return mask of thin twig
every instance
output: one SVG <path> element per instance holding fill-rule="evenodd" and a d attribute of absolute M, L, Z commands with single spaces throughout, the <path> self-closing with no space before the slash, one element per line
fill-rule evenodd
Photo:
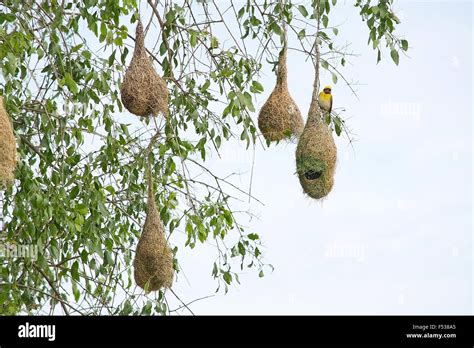
<path fill-rule="evenodd" d="M 187 304 L 183 302 L 177 294 L 170 288 L 169 290 L 171 291 L 171 292 L 181 303 L 193 316 L 195 315 L 193 311 L 189 308 Z"/>

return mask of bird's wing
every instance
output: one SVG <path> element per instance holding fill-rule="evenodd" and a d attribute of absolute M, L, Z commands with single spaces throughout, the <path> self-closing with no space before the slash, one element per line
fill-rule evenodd
<path fill-rule="evenodd" d="M 328 112 L 331 113 L 332 109 L 333 102 L 333 98 L 331 94 L 330 103 L 330 104 Z"/>

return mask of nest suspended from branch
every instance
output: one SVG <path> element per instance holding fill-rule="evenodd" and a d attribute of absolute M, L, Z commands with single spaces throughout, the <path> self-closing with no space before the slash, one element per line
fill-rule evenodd
<path fill-rule="evenodd" d="M 296 151 L 296 167 L 299 180 L 304 192 L 309 196 L 315 199 L 321 199 L 329 194 L 334 184 L 334 179 L 337 156 L 337 150 L 331 130 L 324 120 L 319 104 L 318 96 L 319 87 L 320 55 L 318 37 L 320 23 L 319 8 L 319 2 L 316 8 L 317 16 L 317 30 L 316 34 L 314 68 L 315 66 L 315 76 L 313 85 L 312 98 L 307 120 L 303 133 L 299 139 Z"/>
<path fill-rule="evenodd" d="M 14 179 L 14 173 L 17 161 L 17 154 L 16 143 L 13 131 L 13 127 L 10 118 L 5 109 L 2 95 L 0 97 L 0 188 L 3 188 L 13 183 Z"/>
<path fill-rule="evenodd" d="M 304 122 L 300 110 L 290 95 L 288 90 L 287 75 L 288 76 L 286 59 L 287 53 L 287 43 L 285 34 L 285 41 L 283 50 L 280 54 L 277 72 L 277 81 L 274 89 L 260 111 L 258 119 L 258 125 L 262 134 L 267 141 L 277 141 L 292 137 L 297 137 L 301 135 L 304 127 Z"/>
<path fill-rule="evenodd" d="M 296 153 L 296 161 L 297 173 L 304 192 L 309 196 L 315 199 L 320 199 L 328 195 L 332 188 L 334 183 L 334 178 L 337 156 L 337 151 L 331 131 L 320 115 L 309 115 L 308 122 L 298 142 Z"/>
<path fill-rule="evenodd" d="M 121 87 L 121 99 L 124 106 L 132 113 L 139 116 L 155 116 L 160 113 L 167 117 L 168 111 L 168 90 L 165 82 L 156 72 L 144 45 L 144 36 L 142 22 L 139 19 L 136 29 L 136 37 L 134 53 L 130 64 L 125 74 Z"/>
<path fill-rule="evenodd" d="M 153 190 L 153 182 L 151 178 L 151 169 L 150 171 L 148 185 L 149 185 L 148 194 L 147 214 L 142 233 L 137 246 L 134 262 L 134 278 L 138 286 L 149 291 L 157 291 L 163 288 L 169 288 L 172 286 L 174 270 L 173 265 L 173 253 L 167 241 L 162 223 L 156 205 Z"/>

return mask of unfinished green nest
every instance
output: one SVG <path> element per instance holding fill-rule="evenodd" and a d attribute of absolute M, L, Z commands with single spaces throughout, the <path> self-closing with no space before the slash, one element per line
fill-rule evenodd
<path fill-rule="evenodd" d="M 139 21 L 136 28 L 136 37 L 134 53 L 130 64 L 125 74 L 121 87 L 121 99 L 124 106 L 132 113 L 139 116 L 155 116 L 160 113 L 166 116 L 168 113 L 168 89 L 163 79 L 157 74 L 147 53 L 144 44 L 144 36 L 142 23 Z"/>
<path fill-rule="evenodd" d="M 2 96 L 0 96 L 0 188 L 3 188 L 13 183 L 14 179 L 14 175 L 17 159 L 16 143 L 10 118 L 5 109 Z"/>
<path fill-rule="evenodd" d="M 149 292 L 150 291 L 157 291 L 163 288 L 169 288 L 172 286 L 174 270 L 173 265 L 173 254 L 165 236 L 163 227 L 155 202 L 151 186 L 149 190 L 147 215 L 143 230 L 137 246 L 134 262 L 134 277 L 137 285 Z"/>
<path fill-rule="evenodd" d="M 260 111 L 258 119 L 258 125 L 262 134 L 267 141 L 278 141 L 295 136 L 296 137 L 300 136 L 304 128 L 304 124 L 300 110 L 290 95 L 288 90 L 287 77 L 286 52 L 286 46 L 280 55 L 277 74 L 277 82 L 274 89 Z"/>
<path fill-rule="evenodd" d="M 331 131 L 326 123 L 317 115 L 309 115 L 307 123 L 298 143 L 296 153 L 296 162 L 297 172 L 302 188 L 307 195 L 315 199 L 320 199 L 328 195 L 332 188 L 334 183 L 334 178 L 337 155 L 337 151 Z"/>

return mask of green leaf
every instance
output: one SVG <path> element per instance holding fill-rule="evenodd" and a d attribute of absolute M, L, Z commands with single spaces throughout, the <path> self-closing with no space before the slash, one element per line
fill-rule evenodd
<path fill-rule="evenodd" d="M 238 19 L 242 18 L 242 17 L 245 12 L 245 7 L 243 7 L 239 10 L 238 15 Z"/>
<path fill-rule="evenodd" d="M 112 255 L 109 251 L 105 251 L 104 255 L 105 259 L 106 260 L 104 260 L 107 265 L 112 266 L 114 265 L 114 258 L 113 260 Z"/>
<path fill-rule="evenodd" d="M 126 316 L 127 315 L 131 314 L 133 311 L 133 307 L 128 299 L 124 302 L 123 309 L 122 308 L 121 314 Z"/>
<path fill-rule="evenodd" d="M 392 59 L 395 63 L 397 66 L 399 63 L 399 56 L 398 52 L 394 49 L 392 49 L 390 54 Z"/>
<path fill-rule="evenodd" d="M 197 32 L 195 31 L 191 31 L 190 34 L 190 43 L 191 47 L 195 47 L 197 44 Z"/>
<path fill-rule="evenodd" d="M 223 274 L 223 278 L 226 283 L 230 285 L 230 284 L 232 281 L 232 275 L 228 272 L 224 272 Z"/>
<path fill-rule="evenodd" d="M 5 67 L 7 72 L 11 75 L 14 75 L 16 71 L 18 61 L 15 55 L 10 52 L 8 52 L 7 56 L 8 58 L 4 66 Z"/>
<path fill-rule="evenodd" d="M 253 104 L 252 97 L 248 92 L 246 92 L 242 95 L 244 96 L 244 101 L 246 106 L 251 112 L 255 112 L 255 108 Z"/>
<path fill-rule="evenodd" d="M 367 22 L 367 26 L 372 29 L 375 21 L 375 17 L 373 15 Z"/>
<path fill-rule="evenodd" d="M 300 40 L 306 37 L 306 34 L 305 29 L 301 29 L 299 33 L 298 32 L 298 37 Z"/>
<path fill-rule="evenodd" d="M 211 40 L 211 49 L 215 49 L 218 48 L 219 42 L 217 38 L 216 37 L 212 37 Z"/>
<path fill-rule="evenodd" d="M 233 223 L 233 220 L 231 212 L 229 210 L 225 210 L 224 212 L 224 216 L 228 226 L 231 227 Z"/>
<path fill-rule="evenodd" d="M 251 240 L 258 240 L 259 238 L 259 236 L 257 234 L 253 233 L 249 234 L 246 236 Z"/>
<path fill-rule="evenodd" d="M 328 16 L 324 15 L 322 17 L 322 22 L 324 27 L 327 28 L 329 20 Z"/>
<path fill-rule="evenodd" d="M 251 90 L 252 93 L 262 93 L 264 90 L 264 88 L 262 84 L 257 81 L 253 80 L 255 81 L 252 81 L 252 85 Z"/>
<path fill-rule="evenodd" d="M 299 5 L 298 8 L 299 12 L 305 17 L 309 16 L 308 15 L 308 13 L 304 5 Z"/>
<path fill-rule="evenodd" d="M 334 84 L 337 84 L 338 79 L 336 74 L 334 73 L 332 73 L 332 80 Z"/>
<path fill-rule="evenodd" d="M 201 88 L 202 91 L 205 91 L 210 87 L 211 83 L 209 79 L 207 79 Z"/>
<path fill-rule="evenodd" d="M 85 45 L 81 43 L 82 44 L 79 44 L 73 47 L 71 50 L 72 54 L 73 53 L 77 52 Z"/>
<path fill-rule="evenodd" d="M 68 88 L 74 95 L 78 94 L 78 87 L 76 83 L 72 77 L 70 73 L 67 72 L 64 77 L 64 83 Z"/>
<path fill-rule="evenodd" d="M 81 53 L 82 56 L 88 60 L 90 60 L 92 56 L 91 52 L 87 50 L 83 50 Z"/>
<path fill-rule="evenodd" d="M 331 29 L 333 30 L 334 35 L 338 35 L 338 29 L 336 28 Z"/>
<path fill-rule="evenodd" d="M 80 297 L 80 292 L 77 286 L 77 283 L 75 282 L 73 282 L 72 287 L 74 298 L 76 302 L 79 301 Z"/>
<path fill-rule="evenodd" d="M 258 247 L 256 247 L 255 250 L 255 257 L 259 258 L 258 257 L 262 254 L 261 253 Z"/>
<path fill-rule="evenodd" d="M 12 13 L 1 13 L 0 16 L 0 24 L 3 24 L 5 21 L 10 22 L 14 22 L 16 18 L 16 16 Z"/>
<path fill-rule="evenodd" d="M 338 137 L 339 136 L 340 136 L 342 130 L 341 123 L 340 119 L 337 117 L 335 118 L 334 119 L 335 131 Z"/>
<path fill-rule="evenodd" d="M 89 263 L 88 262 L 88 259 L 89 253 L 84 249 L 81 253 L 81 261 L 85 264 Z"/>
<path fill-rule="evenodd" d="M 121 55 L 121 63 L 124 64 L 125 64 L 125 61 L 129 51 L 127 47 L 124 47 L 123 53 Z"/>
<path fill-rule="evenodd" d="M 402 49 L 405 51 L 409 50 L 408 49 L 408 41 L 403 39 L 401 41 Z"/>
<path fill-rule="evenodd" d="M 326 113 L 325 119 L 325 123 L 328 125 L 330 125 L 331 121 L 331 117 L 330 113 Z"/>
<path fill-rule="evenodd" d="M 99 41 L 102 42 L 106 39 L 107 33 L 107 28 L 105 23 L 103 22 L 102 21 L 100 28 L 100 34 Z"/>
<path fill-rule="evenodd" d="M 70 199 L 75 199 L 79 193 L 80 189 L 80 187 L 79 186 L 75 186 L 71 191 L 69 195 Z"/>
<path fill-rule="evenodd" d="M 109 66 L 112 66 L 115 60 L 115 57 L 116 51 L 115 49 L 109 57 L 108 62 Z"/>
<path fill-rule="evenodd" d="M 240 242 L 238 243 L 238 247 L 239 253 L 243 256 L 244 256 L 246 252 L 244 245 Z"/>
<path fill-rule="evenodd" d="M 271 26 L 271 27 L 274 33 L 275 32 L 277 35 L 282 36 L 283 34 L 283 32 L 280 26 L 275 22 L 273 22 Z"/>
<path fill-rule="evenodd" d="M 85 204 L 81 203 L 77 205 L 76 206 L 76 211 L 82 215 L 87 215 L 89 213 L 89 209 Z"/>
<path fill-rule="evenodd" d="M 71 269 L 71 274 L 72 278 L 76 281 L 79 281 L 80 278 L 79 273 L 79 265 L 78 261 L 75 261 L 72 266 Z"/>

